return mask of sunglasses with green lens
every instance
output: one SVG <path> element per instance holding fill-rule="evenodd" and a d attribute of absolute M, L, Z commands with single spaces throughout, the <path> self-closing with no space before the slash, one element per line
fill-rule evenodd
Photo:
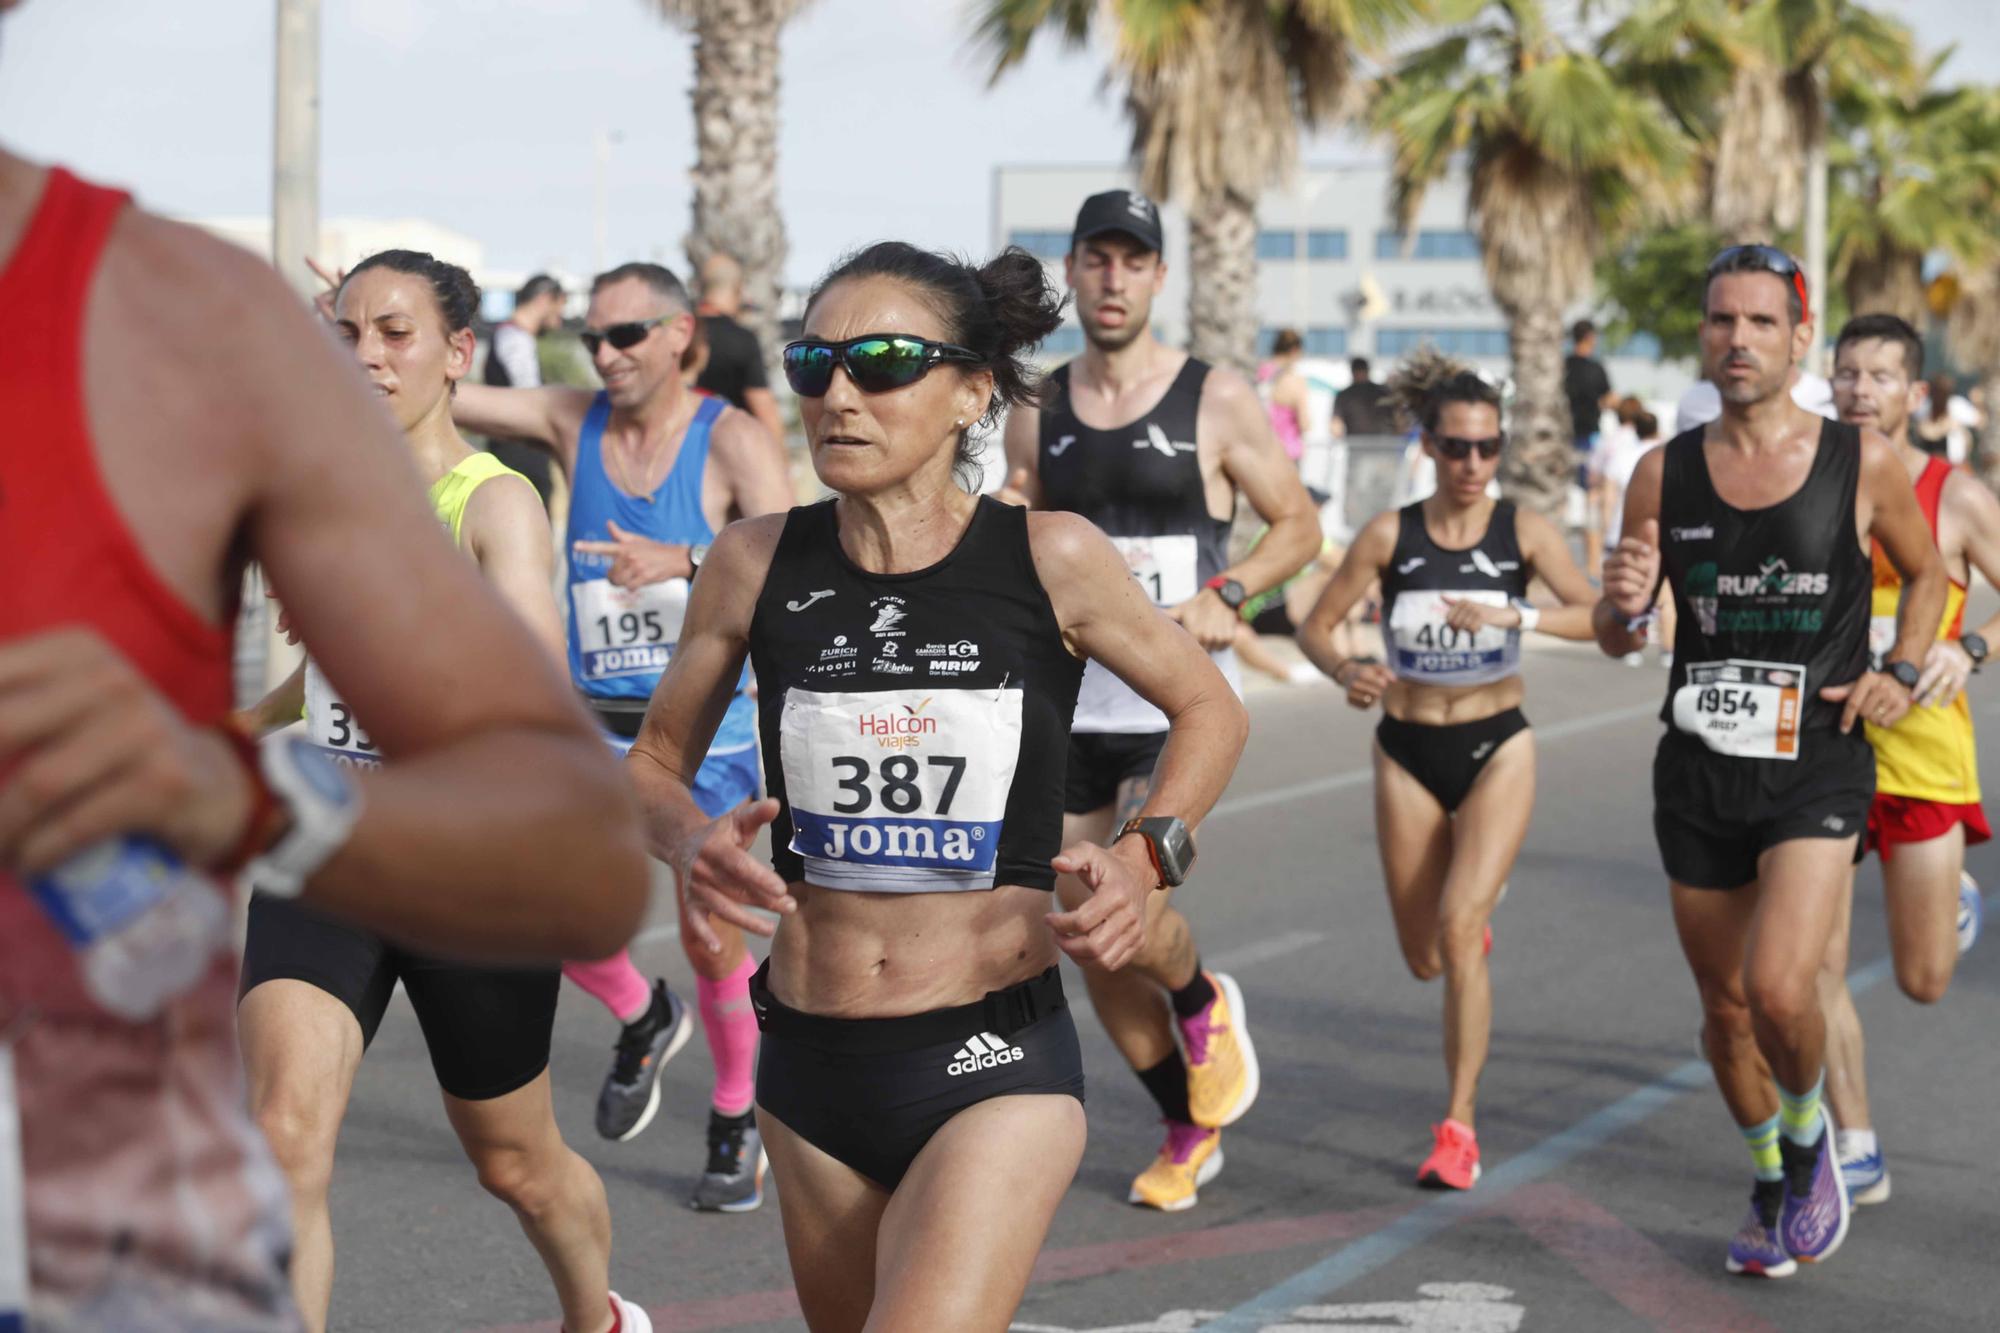
<path fill-rule="evenodd" d="M 782 368 L 793 391 L 802 397 L 815 398 L 826 395 L 836 366 L 845 369 L 852 383 L 864 393 L 878 393 L 907 386 L 922 378 L 931 368 L 942 363 L 985 364 L 985 358 L 965 347 L 907 335 L 871 334 L 839 342 L 806 338 L 788 343 L 782 350 Z"/>

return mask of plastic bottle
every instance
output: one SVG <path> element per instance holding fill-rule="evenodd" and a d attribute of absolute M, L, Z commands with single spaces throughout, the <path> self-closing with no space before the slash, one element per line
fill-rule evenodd
<path fill-rule="evenodd" d="M 229 914 L 223 897 L 205 875 L 187 868 L 173 852 L 149 837 L 125 836 L 94 845 L 31 883 L 31 889 L 53 921 L 75 948 L 87 990 L 107 1010 L 134 1022 L 155 1017 L 168 1000 L 188 989 L 204 974 L 226 935 Z"/>

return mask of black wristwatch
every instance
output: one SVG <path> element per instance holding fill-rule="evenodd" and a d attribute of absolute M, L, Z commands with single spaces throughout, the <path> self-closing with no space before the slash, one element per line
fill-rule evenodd
<path fill-rule="evenodd" d="M 1184 882 L 1195 861 L 1196 853 L 1189 829 L 1180 818 L 1170 817 L 1131 818 L 1120 831 L 1119 837 L 1136 834 L 1145 840 L 1161 886 L 1174 887 Z"/>
<path fill-rule="evenodd" d="M 1247 593 L 1244 587 L 1238 580 L 1222 575 L 1218 575 L 1205 582 L 1204 587 L 1215 591 L 1227 607 L 1233 611 L 1240 610 L 1247 599 Z"/>
<path fill-rule="evenodd" d="M 1967 633 L 1960 637 L 1959 644 L 1971 659 L 1973 672 L 1977 672 L 1983 664 L 1989 654 L 1989 648 L 1986 640 L 1978 633 Z"/>
<path fill-rule="evenodd" d="M 1906 661 L 1899 660 L 1885 663 L 1882 670 L 1909 690 L 1914 691 L 1919 682 L 1921 674 L 1916 666 Z"/>

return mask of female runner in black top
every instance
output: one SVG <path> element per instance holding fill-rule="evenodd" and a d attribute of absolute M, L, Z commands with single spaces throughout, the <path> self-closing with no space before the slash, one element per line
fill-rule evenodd
<path fill-rule="evenodd" d="M 852 256 L 819 284 L 786 360 L 818 475 L 836 499 L 732 525 L 715 542 L 694 585 L 678 648 L 630 756 L 656 854 L 676 869 L 684 928 L 705 942 L 708 913 L 764 936 L 775 930 L 752 906 L 779 914 L 770 957 L 752 987 L 764 1036 L 758 1083 L 758 1117 L 776 1176 L 792 1270 L 809 1327 L 1005 1330 L 1085 1140 L 1080 1057 L 1055 966 L 1058 952 L 1115 969 L 1141 944 L 1147 896 L 1161 880 L 1148 839 L 1133 833 L 1104 846 L 1059 846 L 1066 739 L 1084 658 L 1097 659 L 1168 715 L 1173 728 L 1145 814 L 1198 822 L 1223 790 L 1248 730 L 1244 709 L 1196 641 L 1151 605 L 1106 537 L 1070 513 L 1028 513 L 967 492 L 954 479 L 968 461 L 968 429 L 1034 394 L 1021 354 L 1058 325 L 1060 306 L 1035 259 L 1014 249 L 978 269 L 895 242 Z M 708 821 L 687 792 L 748 653 L 759 679 L 761 736 L 772 797 Z M 1054 910 L 1054 871 L 1077 873 L 1094 893 L 1076 912 Z M 770 867 L 748 851 L 763 826 L 772 826 Z"/>
<path fill-rule="evenodd" d="M 1481 1173 L 1473 1118 L 1477 1083 L 1487 1055 L 1492 1015 L 1489 920 L 1527 830 L 1534 797 L 1535 751 L 1521 705 L 1520 638 L 1526 630 L 1588 640 L 1594 591 L 1571 559 L 1564 536 L 1543 516 L 1488 497 L 1503 444 L 1498 392 L 1469 369 L 1431 350 L 1415 354 L 1389 383 L 1402 413 L 1423 427 L 1423 447 L 1437 465 L 1438 490 L 1421 502 L 1371 518 L 1297 634 L 1301 647 L 1318 667 L 1347 689 L 1352 707 L 1384 706 L 1374 751 L 1377 840 L 1397 932 L 1408 969 L 1422 981 L 1445 976 L 1444 1047 L 1450 1087 L 1447 1109 L 1416 1178 L 1425 1186 L 1470 1189 Z M 1378 578 L 1382 587 L 1382 630 L 1390 661 L 1344 656 L 1332 646 L 1334 630 Z M 1551 587 L 1563 605 L 1542 611 L 1525 598 L 1535 575 Z"/>

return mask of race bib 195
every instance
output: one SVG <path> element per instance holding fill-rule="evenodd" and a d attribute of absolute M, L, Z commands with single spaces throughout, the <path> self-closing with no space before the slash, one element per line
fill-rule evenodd
<path fill-rule="evenodd" d="M 1505 677 L 1517 670 L 1519 634 L 1517 629 L 1487 626 L 1467 631 L 1448 624 L 1449 599 L 1496 607 L 1509 606 L 1509 596 L 1500 590 L 1435 590 L 1407 590 L 1398 594 L 1390 613 L 1389 634 L 1393 671 L 1401 677 L 1445 684 L 1475 684 Z"/>
<path fill-rule="evenodd" d="M 1802 665 L 1733 659 L 1688 665 L 1685 684 L 1674 693 L 1672 713 L 1675 728 L 1700 739 L 1709 750 L 1729 757 L 1788 760 L 1798 758 L 1805 671 Z"/>
<path fill-rule="evenodd" d="M 1148 537 L 1111 537 L 1112 542 L 1124 557 L 1129 568 L 1156 606 L 1173 607 L 1194 597 L 1198 589 L 1198 549 L 1196 539 L 1191 533 Z"/>
<path fill-rule="evenodd" d="M 305 678 L 306 723 L 310 740 L 341 763 L 365 767 L 379 766 L 381 759 L 378 751 L 349 708 L 337 695 L 317 665 L 308 660 Z"/>
<path fill-rule="evenodd" d="M 570 589 L 584 679 L 593 681 L 638 674 L 656 675 L 665 670 L 682 628 L 690 587 L 688 579 L 675 578 L 633 589 L 619 588 L 603 578 L 574 583 Z"/>
<path fill-rule="evenodd" d="M 866 693 L 820 692 L 789 689 L 782 714 L 780 752 L 794 832 L 789 848 L 804 858 L 807 881 L 827 888 L 887 892 L 950 892 L 993 888 L 998 844 L 1020 749 L 1022 690 L 892 690 Z"/>

